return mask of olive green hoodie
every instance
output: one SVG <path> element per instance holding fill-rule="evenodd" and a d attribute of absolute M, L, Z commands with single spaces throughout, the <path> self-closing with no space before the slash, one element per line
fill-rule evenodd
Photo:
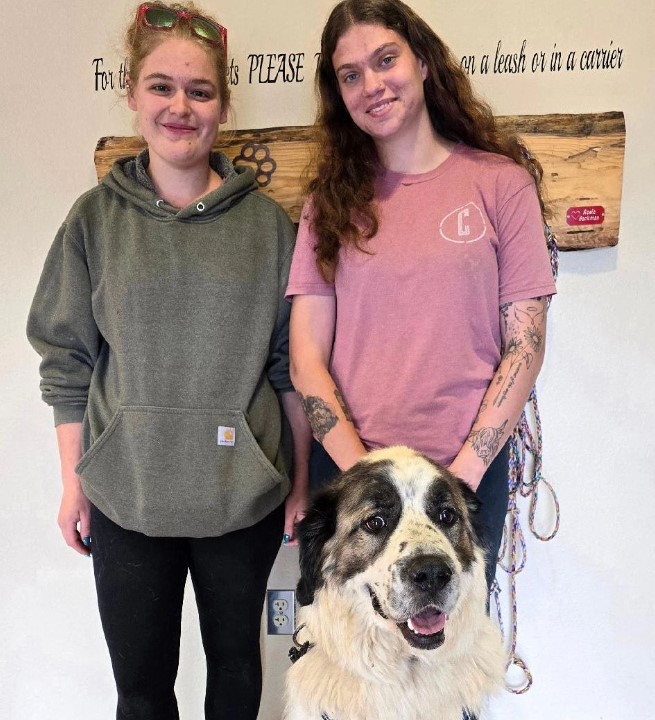
<path fill-rule="evenodd" d="M 281 450 L 281 410 L 276 394 L 292 390 L 288 370 L 288 305 L 284 298 L 294 239 L 294 227 L 278 205 L 258 192 L 251 169 L 234 169 L 223 155 L 212 156 L 212 164 L 226 178 L 223 185 L 196 203 L 179 211 L 158 199 L 143 169 L 148 154 L 141 159 L 119 161 L 101 184 L 83 195 L 75 204 L 58 233 L 46 261 L 28 320 L 28 338 L 41 357 L 42 398 L 54 408 L 55 424 L 83 421 L 84 455 L 77 469 L 86 495 L 102 512 L 123 527 L 156 536 L 216 536 L 257 522 L 283 501 L 290 487 Z"/>

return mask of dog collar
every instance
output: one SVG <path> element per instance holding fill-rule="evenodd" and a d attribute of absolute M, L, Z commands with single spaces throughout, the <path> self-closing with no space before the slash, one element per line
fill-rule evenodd
<path fill-rule="evenodd" d="M 305 627 L 305 623 L 299 625 L 293 634 L 292 639 L 294 646 L 290 648 L 288 655 L 292 663 L 296 662 L 306 654 L 310 649 L 314 647 L 314 644 L 307 641 L 303 643 L 299 642 L 297 637 L 300 631 Z M 322 716 L 322 720 L 331 720 L 326 716 Z"/>
<path fill-rule="evenodd" d="M 288 655 L 292 663 L 296 662 L 305 655 L 308 651 L 314 647 L 314 644 L 307 641 L 301 644 L 298 640 L 298 633 L 305 628 L 305 624 L 301 624 L 294 632 L 292 638 L 294 646 L 290 648 Z M 321 720 L 332 720 L 328 714 L 322 711 L 321 716 Z"/>

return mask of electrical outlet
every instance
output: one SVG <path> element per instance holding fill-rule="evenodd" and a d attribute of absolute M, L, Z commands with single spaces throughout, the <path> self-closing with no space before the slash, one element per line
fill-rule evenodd
<path fill-rule="evenodd" d="M 277 629 L 285 627 L 289 624 L 289 620 L 287 614 L 275 614 L 273 617 L 273 623 Z"/>
<path fill-rule="evenodd" d="M 273 590 L 267 590 L 266 605 L 268 634 L 284 634 L 291 635 L 295 630 L 295 594 L 294 590 Z"/>
<path fill-rule="evenodd" d="M 289 604 L 287 600 L 283 598 L 278 598 L 273 601 L 273 608 L 276 613 L 285 613 L 289 606 Z"/>

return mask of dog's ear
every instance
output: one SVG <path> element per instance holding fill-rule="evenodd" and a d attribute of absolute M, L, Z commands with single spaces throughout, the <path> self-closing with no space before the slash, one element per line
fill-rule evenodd
<path fill-rule="evenodd" d="M 477 514 L 481 506 L 481 501 L 477 495 L 467 483 L 460 479 L 460 486 L 463 494 L 465 502 L 471 514 Z"/>
<path fill-rule="evenodd" d="M 469 516 L 472 528 L 478 542 L 483 542 L 484 535 L 483 530 L 484 530 L 479 511 L 482 505 L 481 501 L 477 495 L 468 484 L 460 479 L 460 485 L 464 500 L 469 512 Z"/>
<path fill-rule="evenodd" d="M 297 588 L 296 599 L 300 605 L 307 605 L 313 602 L 315 591 L 322 585 L 321 568 L 325 543 L 334 535 L 336 524 L 337 494 L 330 488 L 317 495 L 307 514 L 296 528 L 299 545 L 300 578 Z"/>

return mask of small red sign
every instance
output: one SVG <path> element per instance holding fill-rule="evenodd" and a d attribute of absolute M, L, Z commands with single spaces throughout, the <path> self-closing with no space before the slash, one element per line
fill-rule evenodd
<path fill-rule="evenodd" d="M 599 225 L 603 223 L 605 218 L 605 209 L 601 206 L 588 206 L 584 207 L 572 207 L 567 210 L 566 218 L 567 224 L 572 226 L 589 225 Z"/>

